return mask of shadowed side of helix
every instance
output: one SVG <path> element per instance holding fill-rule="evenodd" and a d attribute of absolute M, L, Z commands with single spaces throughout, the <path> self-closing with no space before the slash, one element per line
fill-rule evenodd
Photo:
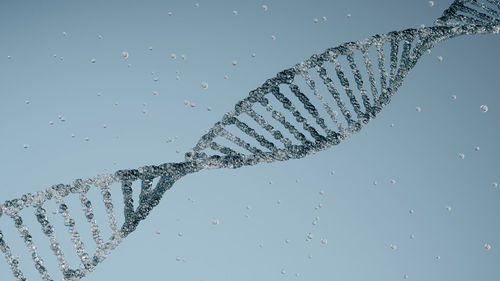
<path fill-rule="evenodd" d="M 326 51 L 277 74 L 242 100 L 204 135 L 181 163 L 172 163 L 119 171 L 112 175 L 103 175 L 87 180 L 78 179 L 68 185 L 56 185 L 44 191 L 25 195 L 0 205 L 0 218 L 11 220 L 30 254 L 36 269 L 43 280 L 53 280 L 34 242 L 23 211 L 31 211 L 54 255 L 64 280 L 78 280 L 94 270 L 124 238 L 134 231 L 138 225 L 160 201 L 165 192 L 181 177 L 202 169 L 231 168 L 254 165 L 259 163 L 301 158 L 338 144 L 358 131 L 372 119 L 388 104 L 420 57 L 440 41 L 465 34 L 500 33 L 500 1 L 488 0 L 485 4 L 474 0 L 456 0 L 436 22 L 436 26 L 377 35 L 360 41 L 346 43 Z M 63 219 L 66 230 L 57 232 L 58 236 L 68 232 L 75 252 L 63 253 L 54 224 L 50 221 L 46 210 L 49 203 L 55 203 L 58 207 L 57 214 Z M 0 248 L 16 280 L 26 280 L 17 257 L 0 230 Z M 94 205 L 88 196 L 90 189 L 99 190 L 108 220 L 97 222 Z M 115 183 L 121 185 L 122 197 L 114 200 L 123 200 L 123 210 L 117 210 L 113 204 L 110 187 Z M 91 229 L 77 225 L 70 213 L 76 213 L 79 208 Z M 76 268 L 70 268 L 66 255 L 77 255 L 81 264 Z M 83 241 L 79 233 L 90 230 L 92 241 Z M 79 206 L 74 206 L 68 203 L 69 196 L 78 196 Z M 95 243 L 96 252 L 90 253 L 84 244 Z M 109 238 L 103 235 L 104 228 L 112 230 Z M 134 202 L 133 192 L 139 192 L 138 202 Z M 134 182 L 140 183 L 140 188 L 133 190 L 132 186 Z M 123 224 L 119 227 L 117 219 L 123 215 Z"/>

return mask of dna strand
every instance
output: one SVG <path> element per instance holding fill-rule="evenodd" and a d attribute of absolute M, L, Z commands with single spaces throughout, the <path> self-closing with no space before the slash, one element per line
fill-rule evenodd
<path fill-rule="evenodd" d="M 56 257 L 64 280 L 79 280 L 95 269 L 138 225 L 160 201 L 165 192 L 181 177 L 204 169 L 237 168 L 265 162 L 282 161 L 301 158 L 338 144 L 358 131 L 379 113 L 397 91 L 405 78 L 421 56 L 441 41 L 461 35 L 500 33 L 500 0 L 492 0 L 482 3 L 475 0 L 455 0 L 437 21 L 435 26 L 411 29 L 374 36 L 360 41 L 346 43 L 326 51 L 277 74 L 236 104 L 234 110 L 226 114 L 201 138 L 193 149 L 185 154 L 185 162 L 146 166 L 136 169 L 118 171 L 114 174 L 100 175 L 90 179 L 77 179 L 73 183 L 54 185 L 44 191 L 29 193 L 0 205 L 0 217 L 5 216 L 13 220 L 14 224 L 29 252 L 36 268 L 43 280 L 53 280 L 37 250 L 31 234 L 20 213 L 23 209 L 33 208 L 36 219 L 50 244 L 50 248 Z M 79 268 L 70 268 L 55 234 L 55 227 L 49 220 L 45 206 L 48 201 L 56 202 L 80 262 Z M 95 254 L 89 255 L 65 200 L 71 195 L 78 196 L 84 216 L 89 224 L 93 241 L 96 245 Z M 87 195 L 90 189 L 99 189 L 112 233 L 107 241 L 103 240 L 103 229 L 98 226 L 93 206 Z M 27 280 L 21 270 L 20 265 L 0 229 L 0 247 L 16 280 Z M 112 201 L 110 186 L 115 183 L 120 184 L 123 195 L 123 225 L 118 227 L 117 214 Z M 134 208 L 132 185 L 135 181 L 141 183 L 138 206 Z M 265 137 L 259 130 L 267 132 L 274 140 Z M 325 95 L 321 93 L 319 84 L 326 88 Z M 369 80 L 363 79 L 362 69 Z M 153 180 L 159 181 L 153 189 Z M 375 54 L 374 63 L 370 54 Z M 385 49 L 390 50 L 387 57 Z M 349 80 L 348 74 L 355 78 Z M 248 125 L 249 119 L 254 126 Z"/>

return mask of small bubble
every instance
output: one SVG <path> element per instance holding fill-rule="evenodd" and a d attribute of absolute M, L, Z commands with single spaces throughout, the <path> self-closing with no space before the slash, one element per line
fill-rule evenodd
<path fill-rule="evenodd" d="M 212 111 L 212 107 L 210 106 L 208 106 L 207 109 L 207 111 Z"/>
<path fill-rule="evenodd" d="M 103 124 L 103 128 L 107 128 L 107 125 L 105 124 Z"/>
<path fill-rule="evenodd" d="M 285 275 L 286 274 L 286 270 L 284 269 L 282 269 L 281 272 L 281 274 Z"/>
<path fill-rule="evenodd" d="M 28 98 L 26 101 L 25 99 L 25 104 L 30 104 L 30 100 Z"/>
<path fill-rule="evenodd" d="M 167 14 L 168 16 L 172 16 L 174 14 L 172 12 L 168 12 Z"/>
<path fill-rule="evenodd" d="M 67 36 L 67 32 L 62 32 L 62 34 L 65 38 Z"/>
<path fill-rule="evenodd" d="M 486 243 L 485 245 L 484 243 L 484 249 L 488 251 L 491 250 L 492 246 L 490 244 Z"/>
<path fill-rule="evenodd" d="M 440 256 L 436 256 L 435 258 L 436 260 L 440 260 L 442 258 Z"/>
<path fill-rule="evenodd" d="M 416 108 L 416 112 L 421 112 L 422 110 L 420 106 L 417 106 Z"/>
<path fill-rule="evenodd" d="M 286 243 L 284 244 L 289 244 L 290 242 L 289 238 L 288 240 L 287 238 L 284 242 Z"/>
<path fill-rule="evenodd" d="M 212 219 L 211 223 L 213 224 L 211 225 L 215 225 L 214 226 L 219 224 L 219 220 L 217 219 Z"/>
<path fill-rule="evenodd" d="M 428 54 L 431 54 L 432 51 L 429 49 L 427 51 Z"/>
<path fill-rule="evenodd" d="M 466 156 L 462 153 L 459 153 L 458 155 L 459 159 L 464 159 L 465 157 Z"/>
<path fill-rule="evenodd" d="M 188 59 L 187 58 L 186 55 L 181 55 L 181 59 L 184 60 Z"/>
<path fill-rule="evenodd" d="M 150 51 L 154 50 L 153 49 L 153 47 L 151 46 L 147 49 Z"/>
<path fill-rule="evenodd" d="M 281 201 L 279 200 L 277 200 L 276 204 L 279 205 L 281 204 Z"/>
<path fill-rule="evenodd" d="M 203 89 L 207 89 L 208 87 L 208 83 L 204 82 L 203 83 L 202 81 L 201 86 Z"/>
<path fill-rule="evenodd" d="M 440 62 L 442 62 L 443 61 L 443 57 L 441 56 L 437 56 L 437 60 Z"/>
<path fill-rule="evenodd" d="M 404 274 L 403 277 L 404 279 L 408 279 L 409 275 L 408 277 L 408 274 Z"/>
<path fill-rule="evenodd" d="M 121 55 L 123 59 L 128 59 L 129 55 L 129 53 L 125 51 L 122 51 Z"/>
<path fill-rule="evenodd" d="M 160 235 L 162 233 L 158 230 L 157 229 L 155 233 L 158 235 Z"/>
<path fill-rule="evenodd" d="M 498 186 L 498 182 L 494 182 L 491 184 L 493 188 L 497 188 Z"/>
<path fill-rule="evenodd" d="M 7 58 L 8 59 L 12 59 L 12 56 L 8 55 Z"/>
<path fill-rule="evenodd" d="M 157 91 L 153 91 L 153 95 L 156 96 L 158 96 L 158 92 Z"/>
<path fill-rule="evenodd" d="M 409 212 L 410 214 L 414 214 L 415 211 L 412 209 L 410 209 Z"/>
<path fill-rule="evenodd" d="M 485 105 L 481 105 L 480 108 L 481 112 L 486 113 L 488 111 L 488 107 Z"/>
<path fill-rule="evenodd" d="M 308 255 L 308 259 L 312 259 L 313 256 L 310 254 Z"/>
<path fill-rule="evenodd" d="M 375 179 L 373 182 L 373 185 L 377 185 L 378 183 Z"/>
<path fill-rule="evenodd" d="M 98 91 L 97 96 L 101 96 L 103 95 L 99 92 Z"/>
<path fill-rule="evenodd" d="M 327 21 L 327 17 L 325 16 L 323 16 L 322 19 L 323 21 Z"/>
<path fill-rule="evenodd" d="M 246 208 L 247 210 L 251 210 L 252 209 L 251 205 L 247 205 Z"/>
<path fill-rule="evenodd" d="M 252 53 L 251 56 L 252 58 L 256 57 L 256 53 Z"/>
<path fill-rule="evenodd" d="M 276 40 L 276 36 L 275 35 L 271 35 L 271 39 L 274 40 Z"/>
<path fill-rule="evenodd" d="M 320 195 L 324 195 L 325 194 L 324 190 L 320 190 L 319 193 Z"/>
<path fill-rule="evenodd" d="M 54 122 L 53 121 L 49 121 L 49 125 L 54 125 Z"/>
<path fill-rule="evenodd" d="M 234 60 L 231 62 L 233 66 L 236 66 L 238 62 L 235 60 Z"/>
<path fill-rule="evenodd" d="M 321 244 L 326 245 L 328 242 L 326 238 L 322 238 L 320 241 Z"/>
<path fill-rule="evenodd" d="M 352 15 L 349 13 L 347 14 L 346 15 L 347 18 L 351 18 Z"/>
<path fill-rule="evenodd" d="M 195 3 L 194 7 L 197 8 L 201 7 L 200 6 L 200 4 L 199 3 Z"/>
<path fill-rule="evenodd" d="M 179 256 L 177 256 L 176 259 L 176 261 L 184 261 L 183 257 Z"/>
<path fill-rule="evenodd" d="M 433 7 L 435 5 L 434 1 L 429 1 L 428 3 L 429 7 Z"/>
<path fill-rule="evenodd" d="M 318 23 L 319 22 L 318 18 L 313 18 L 313 23 Z"/>
<path fill-rule="evenodd" d="M 267 11 L 268 10 L 268 6 L 264 4 L 264 5 L 261 6 L 261 7 L 263 11 Z"/>
<path fill-rule="evenodd" d="M 410 234 L 409 238 L 412 239 L 416 238 L 415 237 L 415 235 L 414 234 Z"/>
<path fill-rule="evenodd" d="M 28 149 L 29 147 L 29 145 L 28 144 L 24 144 L 23 147 L 24 149 Z"/>
<path fill-rule="evenodd" d="M 176 76 L 175 78 L 176 80 L 180 80 L 180 76 Z"/>
<path fill-rule="evenodd" d="M 178 232 L 178 236 L 181 237 L 183 236 L 183 233 L 182 232 Z"/>
<path fill-rule="evenodd" d="M 396 184 L 396 180 L 395 179 L 391 179 L 390 182 L 392 184 Z"/>
<path fill-rule="evenodd" d="M 451 98 L 452 100 L 456 100 L 457 98 L 457 96 L 456 95 L 452 95 Z"/>
<path fill-rule="evenodd" d="M 76 137 L 75 134 L 72 134 L 71 137 L 74 138 Z"/>
<path fill-rule="evenodd" d="M 228 75 L 224 75 L 224 79 L 226 80 L 230 78 L 229 77 Z"/>
<path fill-rule="evenodd" d="M 394 122 L 393 124 L 392 122 L 390 125 L 391 128 L 395 126 Z"/>
<path fill-rule="evenodd" d="M 397 250 L 397 245 L 393 244 L 390 244 L 390 248 L 393 250 Z"/>
<path fill-rule="evenodd" d="M 153 81 L 155 82 L 159 81 L 159 78 L 157 77 L 153 77 Z"/>
<path fill-rule="evenodd" d="M 94 58 L 93 58 L 89 61 L 92 63 L 96 63 L 96 59 Z"/>
<path fill-rule="evenodd" d="M 479 146 L 475 146 L 474 149 L 475 151 L 479 151 L 480 149 L 480 147 Z"/>
<path fill-rule="evenodd" d="M 170 56 L 171 59 L 175 60 L 176 58 L 176 54 L 172 53 Z"/>
<path fill-rule="evenodd" d="M 238 16 L 238 11 L 234 10 L 232 12 L 234 16 Z"/>
<path fill-rule="evenodd" d="M 86 137 L 84 140 L 88 142 L 90 140 L 89 137 Z"/>
<path fill-rule="evenodd" d="M 445 209 L 449 212 L 451 212 L 452 208 L 451 206 L 446 206 Z"/>
<path fill-rule="evenodd" d="M 104 38 L 103 37 L 102 35 L 98 35 L 98 39 L 100 40 Z"/>

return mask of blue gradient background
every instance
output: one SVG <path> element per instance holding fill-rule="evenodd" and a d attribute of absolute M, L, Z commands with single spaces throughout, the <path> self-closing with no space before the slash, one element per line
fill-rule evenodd
<path fill-rule="evenodd" d="M 233 170 L 202 171 L 179 180 L 145 221 L 85 280 L 378 280 L 401 280 L 406 273 L 409 280 L 498 280 L 500 276 L 500 190 L 491 184 L 500 180 L 500 71 L 500 38 L 496 35 L 463 36 L 438 44 L 430 54 L 423 56 L 390 103 L 379 116 L 356 135 L 332 149 L 298 160 L 260 165 Z M 194 1 L 24 1 L 2 0 L 0 4 L 0 149 L 1 201 L 97 174 L 146 165 L 180 161 L 201 135 L 246 95 L 276 73 L 327 48 L 380 33 L 431 24 L 452 1 L 437 1 L 433 8 L 425 0 L 247 1 L 201 0 L 197 9 Z M 0 225 L 13 249 L 27 250 L 5 216 L 0 219 Z M 39 249 L 49 269 L 55 269 L 55 257 L 50 253 L 47 240 L 40 240 Z M 27 255 L 21 253 L 22 268 L 30 281 L 40 279 Z M 0 280 L 14 280 L 3 257 L 0 263 Z M 69 237 L 60 234 L 63 246 L 71 248 Z M 483 103 L 490 107 L 486 114 L 478 109 Z M 74 267 L 77 257 L 65 254 Z M 127 51 L 131 56 L 125 61 L 120 52 Z M 314 236 L 311 242 L 304 241 L 308 232 Z M 221 223 L 215 227 L 210 221 L 216 217 Z M 184 106 L 185 100 L 195 103 L 196 107 Z M 327 246 L 320 243 L 321 237 L 329 240 Z M 208 89 L 201 89 L 202 81 L 208 82 Z M 488 252 L 484 247 L 485 242 L 493 246 Z M 269 5 L 268 11 L 262 11 L 261 4 Z M 311 223 L 319 215 L 317 226 Z"/>

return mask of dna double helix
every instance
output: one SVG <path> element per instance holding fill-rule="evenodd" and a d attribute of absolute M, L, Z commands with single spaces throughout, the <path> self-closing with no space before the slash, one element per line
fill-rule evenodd
<path fill-rule="evenodd" d="M 201 138 L 193 149 L 186 154 L 184 162 L 147 166 L 136 169 L 118 171 L 112 175 L 100 175 L 90 179 L 77 179 L 73 183 L 54 185 L 44 191 L 29 193 L 0 205 L 0 217 L 5 216 L 11 219 L 30 253 L 36 269 L 43 280 L 53 280 L 38 252 L 29 229 L 20 212 L 31 208 L 55 256 L 64 280 L 79 280 L 91 272 L 129 235 L 160 201 L 165 192 L 181 177 L 204 169 L 231 168 L 254 165 L 259 163 L 301 158 L 338 144 L 358 131 L 379 113 L 397 91 L 410 71 L 424 53 L 443 40 L 462 35 L 500 33 L 500 0 L 492 0 L 482 3 L 475 0 L 455 0 L 437 21 L 435 26 L 391 32 L 355 42 L 349 42 L 326 51 L 277 74 L 236 104 L 234 110 L 226 114 Z M 57 213 L 62 217 L 76 252 L 81 262 L 78 268 L 70 268 L 55 234 L 55 228 L 48 218 L 46 206 L 49 201 L 54 202 L 58 207 Z M 69 196 L 77 196 L 82 206 L 71 206 L 71 211 L 78 208 L 82 211 L 90 227 L 90 232 L 96 249 L 93 254 L 89 254 L 80 235 L 86 229 L 78 228 L 66 201 Z M 92 188 L 100 191 L 108 219 L 105 225 L 111 229 L 111 235 L 106 241 L 103 237 L 103 228 L 97 224 L 93 205 L 87 195 Z M 0 229 L 0 247 L 16 280 L 26 280 L 18 259 L 7 243 Z M 123 200 L 123 210 L 115 210 L 111 196 L 111 184 L 120 184 L 123 197 L 114 200 Z M 139 191 L 139 199 L 135 208 L 132 194 Z M 119 226 L 117 219 L 120 211 L 123 216 L 123 225 Z M 140 183 L 140 190 L 133 190 L 132 186 L 134 182 Z"/>

